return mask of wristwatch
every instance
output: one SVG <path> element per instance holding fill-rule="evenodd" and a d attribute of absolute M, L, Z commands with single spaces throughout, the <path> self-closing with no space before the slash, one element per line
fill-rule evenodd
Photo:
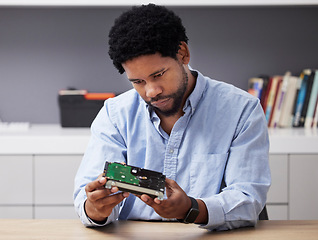
<path fill-rule="evenodd" d="M 191 201 L 191 207 L 186 216 L 184 219 L 177 219 L 177 221 L 184 223 L 194 223 L 194 222 L 199 214 L 199 208 L 198 203 L 195 198 L 189 197 Z"/>

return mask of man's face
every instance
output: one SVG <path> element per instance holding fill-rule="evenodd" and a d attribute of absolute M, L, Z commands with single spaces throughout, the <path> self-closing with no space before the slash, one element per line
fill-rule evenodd
<path fill-rule="evenodd" d="M 177 60 L 170 57 L 162 57 L 158 52 L 157 54 L 145 55 L 137 57 L 122 64 L 129 80 L 142 98 L 159 113 L 165 116 L 171 116 L 176 114 L 183 106 L 185 99 L 184 99 L 188 84 L 188 76 L 182 64 Z"/>

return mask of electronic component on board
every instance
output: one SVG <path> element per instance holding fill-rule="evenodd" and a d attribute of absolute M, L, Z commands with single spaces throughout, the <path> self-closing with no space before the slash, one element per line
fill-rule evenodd
<path fill-rule="evenodd" d="M 153 198 L 158 198 L 159 200 L 163 200 L 165 187 L 165 177 L 162 173 L 133 166 L 117 163 L 106 162 L 103 176 L 107 178 L 105 188 L 111 189 L 114 186 L 118 187 L 119 190 L 133 193 L 139 195 L 146 194 Z"/>

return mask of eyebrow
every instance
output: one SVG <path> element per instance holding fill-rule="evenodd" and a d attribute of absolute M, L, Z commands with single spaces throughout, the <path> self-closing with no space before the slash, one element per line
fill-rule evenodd
<path fill-rule="evenodd" d="M 159 70 L 150 74 L 149 77 L 152 76 L 156 75 L 161 72 L 165 70 L 165 68 L 163 68 Z M 141 80 L 139 79 L 128 79 L 130 81 L 132 81 L 130 82 Z"/>

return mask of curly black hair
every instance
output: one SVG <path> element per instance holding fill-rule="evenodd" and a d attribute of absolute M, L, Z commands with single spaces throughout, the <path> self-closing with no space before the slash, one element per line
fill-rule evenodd
<path fill-rule="evenodd" d="M 112 60 L 114 65 L 118 70 L 120 74 L 125 72 L 121 64 L 138 56 L 159 53 L 164 57 L 171 57 L 176 59 L 176 55 L 180 47 L 182 41 L 186 43 L 188 42 L 185 29 L 180 18 L 173 11 L 169 10 L 165 7 L 151 4 L 134 7 L 123 13 L 120 17 L 116 19 L 114 24 L 109 33 L 109 55 Z"/>

